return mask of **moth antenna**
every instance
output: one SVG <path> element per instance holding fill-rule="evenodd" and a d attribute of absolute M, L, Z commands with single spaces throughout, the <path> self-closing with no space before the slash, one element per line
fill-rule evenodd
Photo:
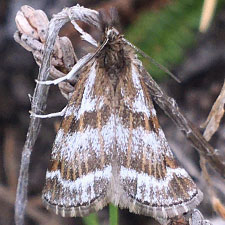
<path fill-rule="evenodd" d="M 119 31 L 121 31 L 121 26 L 119 18 L 118 10 L 114 7 L 112 7 L 108 10 L 102 9 L 97 10 L 99 11 L 99 16 L 100 26 L 103 33 L 105 32 L 106 28 L 114 27 Z"/>
<path fill-rule="evenodd" d="M 110 14 L 112 22 L 114 22 L 118 23 L 119 21 L 119 16 L 118 11 L 115 7 L 111 7 L 110 10 Z"/>
<path fill-rule="evenodd" d="M 104 9 L 100 9 L 98 10 L 99 14 L 99 22 L 101 31 L 104 33 L 106 28 L 108 27 L 111 22 L 110 23 L 110 19 L 109 15 L 107 15 L 106 11 Z"/>
<path fill-rule="evenodd" d="M 120 20 L 118 11 L 116 7 L 111 7 L 110 10 L 110 15 L 112 23 L 111 25 L 116 28 L 119 32 L 120 33 L 122 32 Z"/>
<path fill-rule="evenodd" d="M 159 63 L 151 57 L 148 55 L 143 51 L 137 47 L 135 46 L 127 40 L 124 37 L 123 40 L 136 51 L 144 57 L 146 58 L 152 63 L 160 69 L 166 73 L 176 81 L 176 82 L 181 83 L 180 79 L 178 78 L 171 72 L 165 67 Z"/>

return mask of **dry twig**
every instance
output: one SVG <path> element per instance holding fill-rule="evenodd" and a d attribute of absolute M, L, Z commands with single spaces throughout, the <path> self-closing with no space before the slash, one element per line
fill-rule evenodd
<path fill-rule="evenodd" d="M 214 209 L 218 214 L 219 215 L 224 219 L 225 219 L 225 207 L 221 202 L 216 196 L 213 196 L 211 200 L 212 204 Z"/>
<path fill-rule="evenodd" d="M 201 32 L 206 32 L 209 26 L 213 16 L 217 2 L 217 0 L 204 0 L 204 2 L 202 12 L 200 23 L 199 30 Z"/>
<path fill-rule="evenodd" d="M 225 80 L 224 83 L 220 93 L 212 108 L 206 121 L 202 126 L 202 127 L 206 127 L 206 128 L 203 135 L 206 140 L 209 141 L 213 135 L 217 130 L 220 124 L 220 122 L 224 114 L 225 96 Z M 212 181 L 207 169 L 206 163 L 207 163 L 205 159 L 201 156 L 200 160 L 200 164 L 204 178 L 208 186 L 208 190 L 211 202 L 214 209 L 221 217 L 225 219 L 225 207 L 221 202 L 217 196 L 214 189 Z"/>
<path fill-rule="evenodd" d="M 225 108 L 225 80 L 224 83 L 220 93 L 211 110 L 206 121 L 205 122 L 202 126 L 203 129 L 205 126 L 205 130 L 203 135 L 207 141 L 209 141 L 214 133 L 216 132 L 219 126 L 221 120 L 223 116 L 225 111 L 224 106 Z"/>

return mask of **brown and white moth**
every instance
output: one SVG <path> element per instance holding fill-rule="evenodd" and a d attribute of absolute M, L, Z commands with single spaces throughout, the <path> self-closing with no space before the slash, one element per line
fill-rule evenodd
<path fill-rule="evenodd" d="M 184 169 L 178 166 L 158 121 L 154 107 L 146 84 L 143 77 L 146 72 L 131 46 L 116 29 L 109 23 L 102 21 L 103 35 L 103 40 L 95 53 L 91 53 L 84 57 L 76 64 L 74 69 L 64 78 L 60 78 L 55 81 L 41 82 L 45 84 L 56 83 L 76 76 L 75 90 L 68 104 L 63 112 L 64 117 L 54 143 L 51 158 L 51 164 L 46 175 L 46 182 L 43 192 L 43 200 L 46 207 L 63 216 L 83 216 L 101 209 L 110 202 L 122 208 L 127 208 L 132 212 L 158 218 L 170 218 L 185 213 L 196 207 L 201 201 L 204 196 Z"/>

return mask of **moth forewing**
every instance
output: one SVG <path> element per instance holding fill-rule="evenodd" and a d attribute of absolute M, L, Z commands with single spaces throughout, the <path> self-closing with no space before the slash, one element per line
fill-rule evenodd
<path fill-rule="evenodd" d="M 73 95 L 68 104 L 66 113 L 56 137 L 53 148 L 51 157 L 52 165 L 46 176 L 46 184 L 43 193 L 44 202 L 57 212 L 63 216 L 83 216 L 100 209 L 108 203 L 107 192 L 112 173 L 111 158 L 112 160 L 114 138 L 113 131 L 112 108 L 110 102 L 113 97 L 113 91 L 107 78 L 102 76 L 97 61 L 92 61 L 83 69 L 82 74 L 76 85 Z"/>
<path fill-rule="evenodd" d="M 142 77 L 142 67 L 133 50 L 124 40 L 115 28 L 106 28 L 105 35 L 105 45 L 97 55 L 83 68 L 76 84 L 74 93 L 68 104 L 67 109 L 54 143 L 51 158 L 51 165 L 47 173 L 43 196 L 44 201 L 47 206 L 63 216 L 83 216 L 102 208 L 110 202 L 123 208 L 128 208 L 131 212 L 156 217 L 173 217 L 184 213 L 196 207 L 202 199 L 202 194 L 184 169 L 178 167 L 162 130 L 158 122 L 152 101 Z"/>
<path fill-rule="evenodd" d="M 141 63 L 136 59 L 134 55 L 130 54 L 131 60 L 130 68 L 124 78 L 120 80 L 117 91 L 120 105 L 117 115 L 118 115 L 117 129 L 116 133 L 117 137 L 118 160 L 120 164 L 120 182 L 123 188 L 124 193 L 119 204 L 122 207 L 128 208 L 133 212 L 140 214 L 149 215 L 155 217 L 173 217 L 189 211 L 197 206 L 202 199 L 202 193 L 196 186 L 190 177 L 184 169 L 179 167 L 176 162 L 163 132 L 159 124 L 154 107 L 146 86 L 142 79 Z"/>

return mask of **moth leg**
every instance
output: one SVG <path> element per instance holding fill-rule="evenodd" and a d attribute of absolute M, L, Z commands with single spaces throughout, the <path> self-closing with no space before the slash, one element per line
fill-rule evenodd
<path fill-rule="evenodd" d="M 60 112 L 52 113 L 44 115 L 40 115 L 33 113 L 35 112 L 30 111 L 30 116 L 36 117 L 39 118 L 44 118 L 42 119 L 46 118 L 50 118 L 64 116 L 67 108 L 67 106 L 63 108 Z"/>
<path fill-rule="evenodd" d="M 59 79 L 43 81 L 34 80 L 39 84 L 49 85 L 53 84 L 56 85 L 63 81 L 68 80 L 76 80 L 77 75 L 78 71 L 92 59 L 95 55 L 95 53 L 93 54 L 94 53 L 90 53 L 86 55 L 82 58 L 74 65 L 72 69 L 66 76 L 58 78 Z"/>

